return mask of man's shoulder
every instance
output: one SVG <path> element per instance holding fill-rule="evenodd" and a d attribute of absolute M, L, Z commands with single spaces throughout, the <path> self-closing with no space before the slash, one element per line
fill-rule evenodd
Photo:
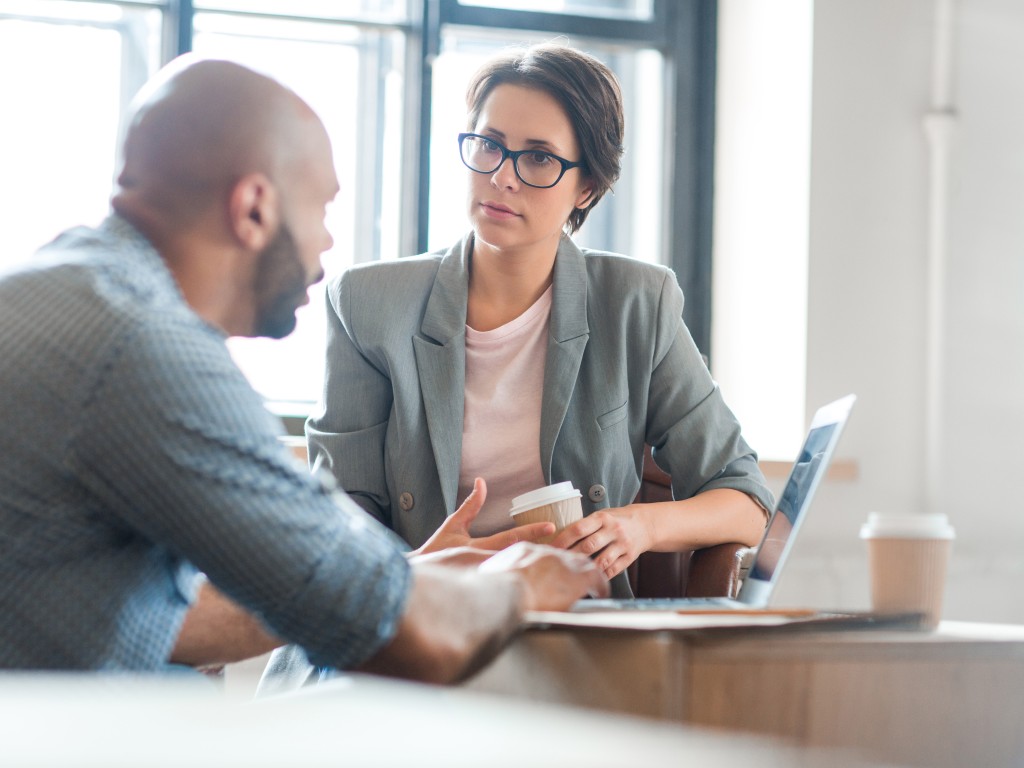
<path fill-rule="evenodd" d="M 155 251 L 130 246 L 100 229 L 80 228 L 66 232 L 0 280 L 0 316 L 11 333 L 3 349 L 43 360 L 63 360 L 65 364 L 83 372 L 109 368 L 114 358 L 126 357 L 141 365 L 166 367 L 191 357 L 210 361 L 227 356 L 223 335 L 206 325 L 191 311 L 166 267 Z"/>
<path fill-rule="evenodd" d="M 153 305 L 144 294 L 135 302 L 127 300 L 125 287 L 131 284 L 130 268 L 121 269 L 119 264 L 90 244 L 79 241 L 70 246 L 63 236 L 38 252 L 31 260 L 21 263 L 0 278 L 0 311 L 4 324 L 23 345 L 64 346 L 67 356 L 94 356 L 106 342 L 147 319 L 146 307 Z"/>
<path fill-rule="evenodd" d="M 98 228 L 79 227 L 65 232 L 39 250 L 31 260 L 22 263 L 19 268 L 4 280 L 19 283 L 25 289 L 39 296 L 60 295 L 78 298 L 77 309 L 83 311 L 88 308 L 97 316 L 108 315 L 112 317 L 127 315 L 134 321 L 142 321 L 158 312 L 179 311 L 185 307 L 184 300 L 163 260 L 144 239 L 125 224 L 106 223 Z"/>

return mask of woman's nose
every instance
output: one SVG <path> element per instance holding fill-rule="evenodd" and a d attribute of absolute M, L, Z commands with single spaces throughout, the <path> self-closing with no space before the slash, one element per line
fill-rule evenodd
<path fill-rule="evenodd" d="M 492 183 L 499 187 L 506 188 L 517 188 L 519 180 L 515 171 L 514 163 L 511 157 L 506 157 L 495 171 L 493 172 L 491 177 Z"/>

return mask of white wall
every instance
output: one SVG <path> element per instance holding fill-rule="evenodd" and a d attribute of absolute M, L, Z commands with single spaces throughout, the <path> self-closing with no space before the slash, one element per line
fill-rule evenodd
<path fill-rule="evenodd" d="M 1024 622 L 1024 597 L 1012 581 L 1024 578 L 1024 498 L 1014 482 L 1024 471 L 1024 90 L 1024 4 L 1018 0 L 959 0 L 952 3 L 953 31 L 951 98 L 957 114 L 950 168 L 942 323 L 940 375 L 928 379 L 929 151 L 923 125 L 932 97 L 933 38 L 939 0 L 814 0 L 806 394 L 807 409 L 853 390 L 860 397 L 837 457 L 857 461 L 858 479 L 824 486 L 780 584 L 775 603 L 854 608 L 868 605 L 866 557 L 856 531 L 869 510 L 924 511 L 929 505 L 949 514 L 958 532 L 946 601 L 946 618 Z M 935 434 L 937 485 L 929 487 L 924 445 Z M 941 393 L 938 423 L 929 428 L 924 407 L 928 390 Z"/>

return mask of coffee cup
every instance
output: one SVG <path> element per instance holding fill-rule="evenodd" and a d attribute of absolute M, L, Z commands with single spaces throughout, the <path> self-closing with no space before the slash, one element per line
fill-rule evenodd
<path fill-rule="evenodd" d="M 885 514 L 872 512 L 860 530 L 860 537 L 867 542 L 868 549 L 872 605 L 874 611 L 888 613 L 913 612 L 922 613 L 922 627 L 935 628 L 941 619 L 947 568 L 952 544 L 955 534 L 945 515 L 940 513 L 916 514 Z"/>
<path fill-rule="evenodd" d="M 552 522 L 555 526 L 555 534 L 582 518 L 581 492 L 573 487 L 572 481 L 565 481 L 540 488 L 513 498 L 510 513 L 515 525 L 519 526 L 541 522 Z M 538 539 L 538 543 L 550 543 L 554 535 Z"/>

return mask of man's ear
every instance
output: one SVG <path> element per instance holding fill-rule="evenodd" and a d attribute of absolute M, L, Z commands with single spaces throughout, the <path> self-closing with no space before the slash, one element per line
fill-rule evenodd
<path fill-rule="evenodd" d="M 236 182 L 231 191 L 229 201 L 230 226 L 235 237 L 246 249 L 253 251 L 262 250 L 270 241 L 279 226 L 279 212 L 278 197 L 275 186 L 264 173 L 252 173 L 243 177 Z"/>

